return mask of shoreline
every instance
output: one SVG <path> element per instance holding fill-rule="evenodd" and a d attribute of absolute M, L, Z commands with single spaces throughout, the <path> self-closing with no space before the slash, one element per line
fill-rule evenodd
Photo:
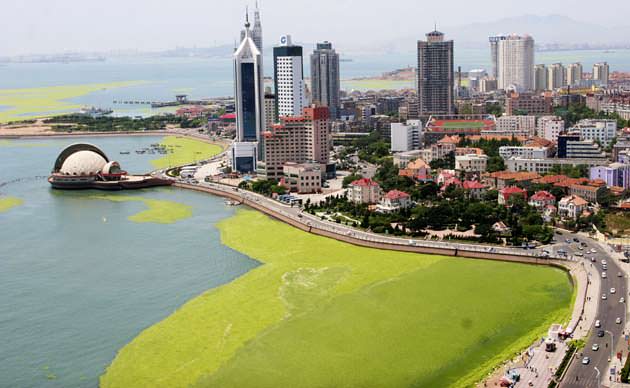
<path fill-rule="evenodd" d="M 233 200 L 302 231 L 322 237 L 326 237 L 357 246 L 375 249 L 433 255 L 441 255 L 464 259 L 496 261 L 548 267 L 562 270 L 568 278 L 573 290 L 574 296 L 571 301 L 566 320 L 560 323 L 576 332 L 576 328 L 586 319 L 585 306 L 589 289 L 587 276 L 582 267 L 573 262 L 560 260 L 532 258 L 531 257 L 498 253 L 465 251 L 455 248 L 431 248 L 390 244 L 365 241 L 356 237 L 326 231 L 305 225 L 262 205 L 258 202 L 241 197 L 239 192 L 230 192 L 180 183 L 174 183 L 173 187 L 188 190 L 198 191 Z M 535 338 L 536 340 L 521 346 L 520 342 L 525 340 L 518 341 L 519 349 L 511 353 L 509 357 L 500 360 L 486 370 L 474 384 L 474 386 L 482 387 L 485 381 L 501 378 L 503 367 L 519 357 L 539 343 L 538 339 L 541 334 L 546 334 L 551 326 L 556 322 L 552 322 L 530 334 L 527 338 Z"/>

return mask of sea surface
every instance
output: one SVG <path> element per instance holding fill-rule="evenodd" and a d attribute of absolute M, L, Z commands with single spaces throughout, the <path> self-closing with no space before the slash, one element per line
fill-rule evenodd
<path fill-rule="evenodd" d="M 173 101 L 176 94 L 186 94 L 192 99 L 198 99 L 233 95 L 233 70 L 230 56 L 210 58 L 165 58 L 143 57 L 108 59 L 102 62 L 11 64 L 0 67 L 0 89 L 31 88 L 126 81 L 147 81 L 143 84 L 128 87 L 102 90 L 69 100 L 80 105 L 114 109 L 118 114 L 131 115 L 146 115 L 152 113 L 149 105 L 136 104 L 132 105 L 117 103 L 113 101 Z M 351 60 L 340 63 L 342 80 L 364 77 L 377 76 L 389 71 L 415 65 L 417 61 L 414 49 L 403 53 L 364 54 L 343 56 Z M 582 50 L 537 52 L 535 62 L 549 64 L 557 62 L 568 63 L 581 62 L 588 73 L 595 62 L 608 61 L 612 71 L 630 71 L 630 50 Z M 490 66 L 489 50 L 481 49 L 460 48 L 455 47 L 455 66 L 461 66 L 463 71 L 481 68 L 489 70 Z M 265 74 L 272 75 L 272 58 L 268 54 L 265 58 Z M 305 78 L 310 76 L 309 59 L 306 54 L 304 68 Z M 352 88 L 346 83 L 346 89 Z"/>
<path fill-rule="evenodd" d="M 68 192 L 52 190 L 44 177 L 48 175 L 59 152 L 68 144 L 86 141 L 97 145 L 130 172 L 141 173 L 151 170 L 150 161 L 156 155 L 137 155 L 133 151 L 160 141 L 158 137 L 107 137 L 109 138 L 14 140 L 0 144 L 0 196 L 7 195 L 21 198 L 25 203 L 0 215 L 0 387 L 49 387 L 54 388 L 97 387 L 98 378 L 120 349 L 144 329 L 165 318 L 185 302 L 206 290 L 226 283 L 257 266 L 257 262 L 221 244 L 215 223 L 233 214 L 234 209 L 225 206 L 221 198 L 170 188 L 113 194 L 179 202 L 193 207 L 193 217 L 170 224 L 134 223 L 128 217 L 146 209 L 141 201 L 115 202 L 88 198 L 105 193 L 93 191 Z M 120 155 L 119 151 L 131 151 L 131 155 Z"/>

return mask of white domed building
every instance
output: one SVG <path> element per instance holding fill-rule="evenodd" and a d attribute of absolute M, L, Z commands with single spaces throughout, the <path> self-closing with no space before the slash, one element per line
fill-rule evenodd
<path fill-rule="evenodd" d="M 98 189 L 115 190 L 141 188 L 155 186 L 170 185 L 172 181 L 146 176 L 131 176 L 122 170 L 118 162 L 109 160 L 105 153 L 96 146 L 89 144 L 80 143 L 71 145 L 65 148 L 56 159 L 52 173 L 48 180 L 55 189 Z"/>

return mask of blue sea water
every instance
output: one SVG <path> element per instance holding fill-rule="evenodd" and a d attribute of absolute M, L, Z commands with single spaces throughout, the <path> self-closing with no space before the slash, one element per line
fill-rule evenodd
<path fill-rule="evenodd" d="M 204 291 L 228 282 L 257 266 L 257 262 L 222 245 L 215 224 L 233 214 L 233 208 L 226 207 L 221 199 L 207 195 L 168 188 L 113 194 L 174 201 L 193 207 L 193 217 L 170 224 L 133 223 L 128 217 L 145 209 L 144 203 L 137 201 L 123 202 L 89 199 L 90 195 L 103 193 L 94 191 L 68 192 L 51 190 L 43 176 L 48 174 L 59 151 L 71 142 L 86 141 L 96 144 L 130 172 L 147 172 L 151 156 L 134 154 L 134 150 L 159 141 L 157 137 L 130 137 L 126 138 L 50 139 L 13 141 L 0 145 L 0 194 L 24 199 L 24 204 L 0 215 L 0 387 L 38 387 L 51 388 L 96 387 L 100 376 L 119 350 L 143 330 L 166 317 L 188 300 Z M 119 155 L 120 151 L 132 151 L 130 155 Z"/>
<path fill-rule="evenodd" d="M 227 56 L 211 58 L 164 58 L 142 57 L 107 59 L 103 62 L 10 64 L 0 67 L 0 89 L 28 88 L 128 81 L 147 81 L 143 84 L 121 88 L 103 89 L 85 96 L 71 99 L 75 104 L 113 108 L 120 114 L 131 115 L 146 115 L 152 112 L 149 105 L 130 105 L 114 104 L 114 101 L 173 101 L 176 94 L 186 94 L 192 99 L 198 99 L 233 95 L 232 70 L 231 58 Z M 360 77 L 376 76 L 388 71 L 415 65 L 417 58 L 412 46 L 408 52 L 345 56 L 352 61 L 340 63 L 342 80 Z M 630 71 L 630 50 L 581 50 L 577 51 L 549 51 L 536 53 L 536 63 L 581 62 L 587 72 L 595 62 L 608 61 L 612 70 Z M 462 48 L 455 46 L 455 66 L 461 66 L 463 71 L 480 68 L 490 69 L 489 50 Z M 272 58 L 267 54 L 264 67 L 267 75 L 272 75 Z M 305 77 L 310 75 L 309 58 L 305 57 Z"/>

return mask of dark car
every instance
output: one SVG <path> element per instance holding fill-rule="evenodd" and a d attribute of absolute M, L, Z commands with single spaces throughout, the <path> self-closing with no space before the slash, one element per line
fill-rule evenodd
<path fill-rule="evenodd" d="M 580 242 L 578 238 L 573 238 L 573 241 L 577 243 L 579 243 Z"/>
<path fill-rule="evenodd" d="M 599 330 L 597 333 L 597 336 L 600 337 L 604 337 L 605 333 L 603 330 Z"/>

